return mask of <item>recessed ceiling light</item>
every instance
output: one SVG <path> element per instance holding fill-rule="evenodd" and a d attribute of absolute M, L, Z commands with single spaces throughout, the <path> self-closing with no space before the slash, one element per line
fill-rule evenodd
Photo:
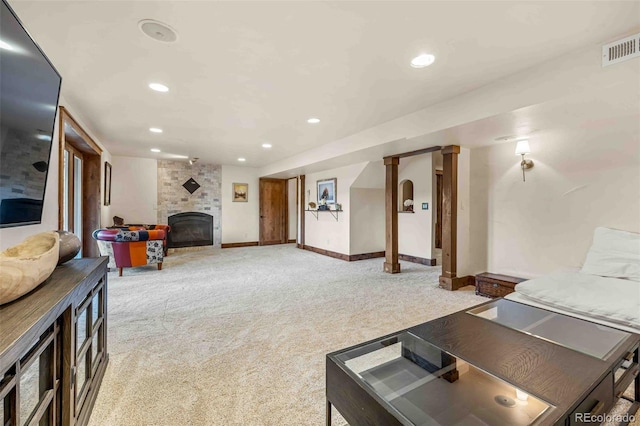
<path fill-rule="evenodd" d="M 47 141 L 51 141 L 52 139 L 52 137 L 50 135 L 40 134 L 36 136 L 36 138 L 42 140 Z"/>
<path fill-rule="evenodd" d="M 162 84 L 158 83 L 151 83 L 147 86 L 153 90 L 155 91 L 162 92 L 168 92 L 169 90 L 170 89 L 166 86 Z"/>
<path fill-rule="evenodd" d="M 320 122 L 320 119 L 316 118 L 310 118 L 306 121 L 310 124 L 316 124 Z"/>
<path fill-rule="evenodd" d="M 245 162 L 246 160 L 247 159 L 241 157 L 237 159 L 239 162 Z"/>
<path fill-rule="evenodd" d="M 157 128 L 151 127 L 153 128 L 149 128 L 149 132 L 150 131 L 154 133 L 163 133 L 163 130 L 159 128 Z"/>
<path fill-rule="evenodd" d="M 151 150 L 150 148 L 150 151 L 156 153 L 160 153 L 161 151 L 161 150 L 156 148 L 152 148 Z"/>
<path fill-rule="evenodd" d="M 3 49 L 12 51 L 15 49 L 12 46 L 5 42 L 1 40 L 0 41 L 0 48 Z"/>
<path fill-rule="evenodd" d="M 430 54 L 422 54 L 412 59 L 411 64 L 412 68 L 423 68 L 428 66 L 434 63 L 435 59 L 435 56 Z"/>
<path fill-rule="evenodd" d="M 272 145 L 268 143 L 263 143 L 262 146 L 263 148 L 267 148 L 267 149 L 272 147 Z"/>

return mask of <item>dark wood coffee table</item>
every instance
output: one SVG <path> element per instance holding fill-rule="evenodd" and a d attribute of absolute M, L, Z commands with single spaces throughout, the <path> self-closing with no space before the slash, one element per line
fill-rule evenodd
<path fill-rule="evenodd" d="M 479 424 L 568 425 L 593 423 L 594 417 L 607 413 L 629 385 L 635 380 L 634 413 L 638 406 L 639 385 L 638 374 L 638 350 L 640 335 L 630 333 L 504 299 L 499 299 L 327 355 L 326 387 L 327 405 L 327 426 L 331 421 L 331 406 L 335 407 L 351 425 Z"/>

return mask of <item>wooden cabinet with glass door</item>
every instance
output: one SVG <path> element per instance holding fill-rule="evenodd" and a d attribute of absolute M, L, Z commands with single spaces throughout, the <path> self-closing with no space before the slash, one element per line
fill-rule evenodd
<path fill-rule="evenodd" d="M 78 424 L 87 424 L 90 411 L 96 396 L 99 383 L 98 376 L 101 378 L 102 374 L 98 375 L 98 369 L 105 367 L 106 361 L 106 320 L 105 311 L 106 289 L 104 282 L 100 282 L 75 309 L 75 361 L 72 368 L 72 374 L 76 375 L 73 382 L 74 410 Z"/>
<path fill-rule="evenodd" d="M 106 258 L 85 258 L 70 261 L 57 268 L 48 280 L 29 294 L 11 303 L 0 306 L 0 425 L 87 425 L 108 360 L 107 347 L 107 299 Z"/>

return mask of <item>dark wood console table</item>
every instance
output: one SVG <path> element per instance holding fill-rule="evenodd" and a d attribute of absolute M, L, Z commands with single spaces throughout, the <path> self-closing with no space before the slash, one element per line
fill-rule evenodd
<path fill-rule="evenodd" d="M 72 260 L 57 268 L 49 278 L 32 292 L 11 303 L 0 307 L 0 425 L 87 425 L 108 362 L 107 337 L 107 257 Z"/>

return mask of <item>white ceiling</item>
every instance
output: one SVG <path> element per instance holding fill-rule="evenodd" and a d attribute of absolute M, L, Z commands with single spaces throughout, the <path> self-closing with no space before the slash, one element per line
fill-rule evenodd
<path fill-rule="evenodd" d="M 453 2 L 324 2 L 102 1 L 12 1 L 11 6 L 63 76 L 63 94 L 112 154 L 162 158 L 166 153 L 199 157 L 201 161 L 236 165 L 238 156 L 247 158 L 246 166 L 259 167 L 333 141 L 460 94 L 583 47 L 600 44 L 636 29 L 640 21 L 640 2 L 489 2 L 485 1 Z M 176 44 L 162 44 L 143 35 L 136 24 L 143 19 L 157 19 L 177 29 L 180 38 Z M 436 55 L 436 64 L 424 69 L 411 69 L 409 61 L 422 51 Z M 172 89 L 166 94 L 155 93 L 146 87 L 152 81 L 162 82 Z M 165 129 L 162 135 L 149 133 L 149 126 Z M 307 125 L 308 117 L 320 117 L 321 124 Z M 259 146 L 266 141 L 274 146 L 269 152 Z M 164 154 L 152 154 L 149 148 L 161 148 Z"/>
<path fill-rule="evenodd" d="M 613 137 L 624 137 L 631 141 L 637 141 L 640 136 L 640 83 L 631 88 L 622 85 L 572 95 L 485 118 L 454 127 L 426 134 L 415 138 L 397 140 L 367 148 L 297 168 L 270 175 L 270 177 L 287 178 L 299 174 L 303 175 L 363 162 L 374 162 L 387 156 L 433 146 L 442 146 L 456 144 L 471 149 L 479 148 L 507 143 L 512 145 L 515 154 L 516 141 L 524 134 L 528 137 L 534 158 L 544 141 L 562 139 L 572 142 L 565 145 L 574 149 L 577 141 L 582 141 L 583 150 L 598 151 L 606 151 L 610 149 L 607 143 L 602 143 Z M 640 145 L 630 144 L 631 152 L 625 157 L 616 158 L 621 167 L 628 161 L 635 165 L 640 155 Z M 552 148 L 558 152 L 564 151 L 567 147 L 560 146 Z M 526 123 L 527 132 L 520 132 L 522 123 Z M 511 137 L 507 142 L 496 138 Z M 572 153 L 562 152 L 568 159 Z"/>

